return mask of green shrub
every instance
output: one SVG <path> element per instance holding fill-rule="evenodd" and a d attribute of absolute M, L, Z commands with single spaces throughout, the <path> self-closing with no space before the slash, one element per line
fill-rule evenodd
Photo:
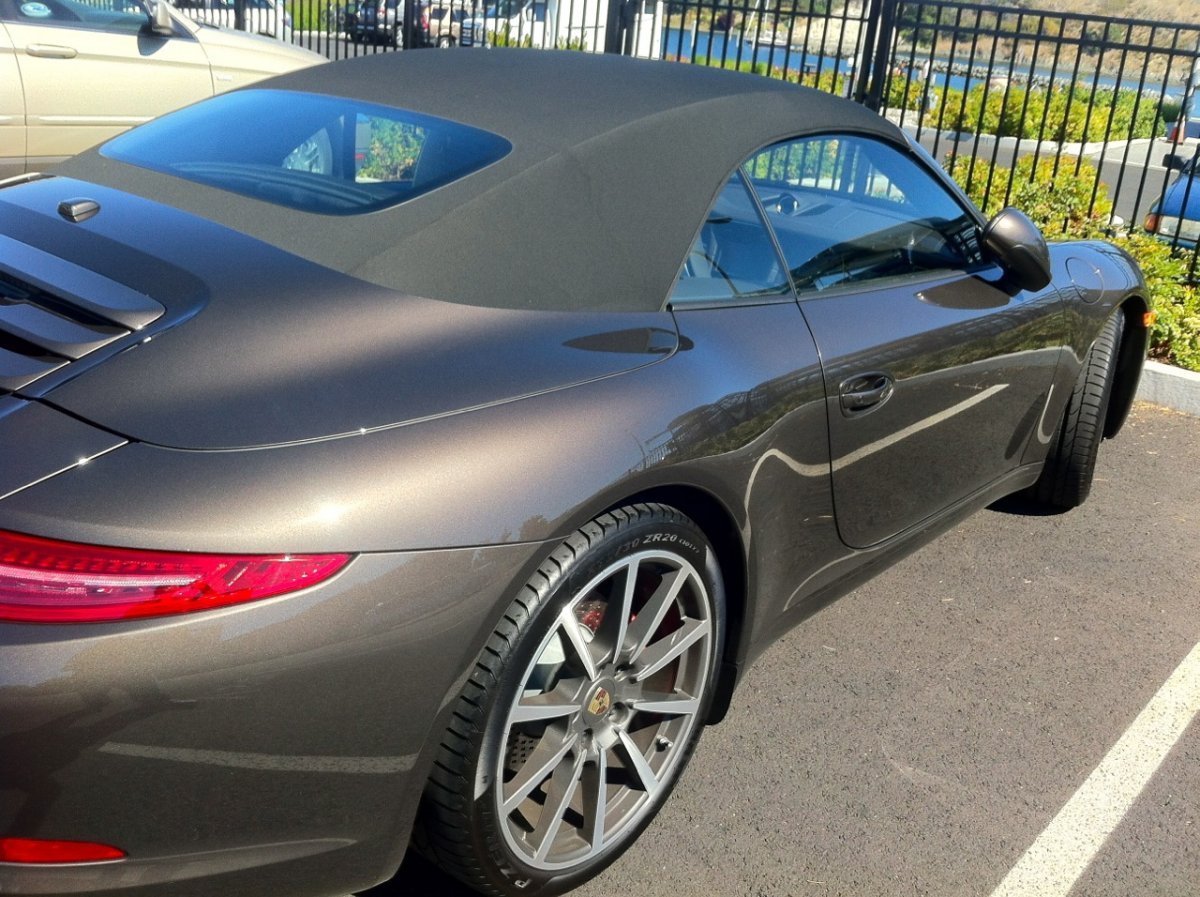
<path fill-rule="evenodd" d="M 824 92 L 844 96 L 848 93 L 845 77 L 829 71 L 821 73 L 786 71 L 781 67 L 771 66 L 763 62 L 755 62 L 745 58 L 739 61 L 734 54 L 722 60 L 718 55 L 710 58 L 701 56 L 695 59 L 695 64 L 735 71 L 756 74 L 815 88 Z M 692 62 L 691 57 L 668 54 L 663 58 L 667 61 L 688 63 Z"/>
<path fill-rule="evenodd" d="M 1168 243 L 1145 233 L 1110 234 L 1112 204 L 1095 166 L 1069 158 L 1058 160 L 1043 159 L 1035 163 L 1032 157 L 1021 157 L 1015 169 L 995 167 L 982 160 L 960 157 L 947 160 L 947 170 L 989 217 L 1007 204 L 1022 209 L 1048 236 L 1072 239 L 1105 237 L 1124 249 L 1139 263 L 1149 286 L 1149 299 L 1158 316 L 1150 332 L 1150 357 L 1200 372 L 1200 288 L 1190 280 L 1192 253 L 1172 249 Z"/>
<path fill-rule="evenodd" d="M 326 30 L 329 25 L 330 17 L 336 22 L 336 4 L 322 0 L 290 0 L 286 3 L 285 8 L 292 18 L 292 25 L 295 32 Z"/>
<path fill-rule="evenodd" d="M 1150 355 L 1155 359 L 1200 372 L 1200 289 L 1189 281 L 1191 254 L 1172 251 L 1169 243 L 1144 233 L 1129 233 L 1113 240 L 1137 260 L 1151 287 L 1154 308 L 1157 316 L 1150 335 Z"/>
<path fill-rule="evenodd" d="M 1020 157 L 1014 170 L 991 165 L 985 160 L 959 156 L 948 161 L 947 170 L 989 218 L 1006 205 L 1018 207 L 1038 224 L 1048 236 L 1065 235 L 1071 238 L 1090 238 L 1104 236 L 1110 228 L 1112 205 L 1095 165 L 1072 157 L 1035 159 L 1031 156 Z"/>
<path fill-rule="evenodd" d="M 1143 96 L 1134 90 L 1094 89 L 1086 85 L 1031 89 L 1018 85 L 1003 86 L 978 83 L 967 92 L 951 88 L 933 92 L 926 98 L 925 125 L 963 132 L 1067 142 L 1098 142 L 1107 139 L 1147 138 L 1163 134 L 1168 114 L 1178 114 L 1178 109 Z M 886 108 L 920 110 L 924 84 L 897 74 L 888 81 L 885 99 Z"/>
<path fill-rule="evenodd" d="M 488 32 L 487 44 L 492 47 L 500 48 L 504 47 L 523 48 L 533 48 L 532 34 L 526 34 L 520 37 L 515 33 L 511 25 L 506 23 L 499 30 Z"/>

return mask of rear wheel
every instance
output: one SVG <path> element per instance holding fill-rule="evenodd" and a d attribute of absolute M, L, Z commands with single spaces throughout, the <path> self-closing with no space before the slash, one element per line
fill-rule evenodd
<path fill-rule="evenodd" d="M 691 755 L 709 703 L 718 660 L 722 626 L 722 591 L 714 554 L 697 526 L 676 510 L 660 505 L 634 505 L 599 517 L 568 538 L 539 569 L 511 605 L 479 658 L 459 700 L 428 786 L 417 843 L 450 873 L 488 894 L 559 894 L 598 873 L 618 857 L 659 810 Z"/>
<path fill-rule="evenodd" d="M 1039 479 L 1030 489 L 1030 496 L 1045 506 L 1066 510 L 1081 505 L 1089 495 L 1112 392 L 1123 327 L 1123 312 L 1118 309 L 1106 323 L 1088 352 L 1064 414 L 1057 438 L 1050 451 Z"/>

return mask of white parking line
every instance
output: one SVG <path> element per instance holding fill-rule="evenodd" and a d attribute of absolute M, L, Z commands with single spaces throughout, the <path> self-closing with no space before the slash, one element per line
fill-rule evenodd
<path fill-rule="evenodd" d="M 1195 646 L 1110 751 L 993 892 L 991 897 L 1065 897 L 1075 884 L 1200 710 L 1200 645 Z"/>

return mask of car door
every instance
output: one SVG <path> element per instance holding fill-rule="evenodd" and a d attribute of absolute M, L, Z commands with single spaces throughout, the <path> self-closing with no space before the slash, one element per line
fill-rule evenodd
<path fill-rule="evenodd" d="M 32 168 L 59 161 L 152 117 L 214 94 L 209 61 L 200 44 L 180 26 L 178 33 L 168 38 L 150 33 L 147 9 L 132 0 L 0 0 L 0 15 L 14 46 L 26 107 L 28 164 Z"/>
<path fill-rule="evenodd" d="M 24 95 L 12 41 L 4 25 L 0 21 L 0 179 L 21 173 L 25 170 L 26 147 Z"/>
<path fill-rule="evenodd" d="M 706 400 L 672 422 L 666 437 L 708 457 L 722 484 L 739 483 L 728 499 L 744 516 L 754 580 L 773 585 L 755 599 L 755 626 L 773 626 L 785 611 L 802 606 L 800 587 L 815 588 L 839 547 L 830 498 L 829 445 L 821 368 L 817 348 L 794 296 L 787 270 L 740 169 L 729 178 L 708 212 L 684 261 L 669 299 L 681 347 L 671 364 L 688 383 L 687 392 Z M 659 446 L 651 444 L 646 453 L 652 457 Z"/>
<path fill-rule="evenodd" d="M 827 135 L 780 143 L 756 155 L 744 166 L 776 234 L 822 359 L 829 428 L 834 499 L 839 532 L 848 546 L 868 547 L 898 534 L 980 490 L 1023 463 L 1027 450 L 1035 461 L 1045 454 L 1035 440 L 1049 440 L 1044 419 L 1066 328 L 1060 298 L 1052 286 L 1033 294 L 1010 286 L 999 267 L 986 261 L 979 242 L 979 219 L 917 157 L 901 147 L 855 135 Z"/>

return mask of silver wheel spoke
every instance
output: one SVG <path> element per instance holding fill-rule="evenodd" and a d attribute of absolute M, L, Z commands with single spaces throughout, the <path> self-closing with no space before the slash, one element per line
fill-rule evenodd
<path fill-rule="evenodd" d="M 590 845 L 593 854 L 601 850 L 605 842 L 605 819 L 607 812 L 607 752 L 600 748 L 593 764 L 586 767 L 583 779 L 583 805 L 585 820 L 583 835 Z"/>
<path fill-rule="evenodd" d="M 594 681 L 598 676 L 598 672 L 596 662 L 592 654 L 589 642 L 590 630 L 577 619 L 573 605 L 566 607 L 560 616 L 559 621 L 560 626 L 581 663 L 588 678 Z"/>
<path fill-rule="evenodd" d="M 635 556 L 625 565 L 625 582 L 610 601 L 597 635 L 595 643 L 604 647 L 603 661 L 610 659 L 614 662 L 619 660 L 622 646 L 626 638 L 627 630 L 632 613 L 633 599 L 636 589 L 639 561 Z"/>
<path fill-rule="evenodd" d="M 515 777 L 504 786 L 504 796 L 501 809 L 505 816 L 511 814 L 529 795 L 539 785 L 559 766 L 566 754 L 578 745 L 579 736 L 574 734 L 561 738 L 556 738 L 548 730 Z"/>
<path fill-rule="evenodd" d="M 639 681 L 651 676 L 680 656 L 690 647 L 701 639 L 707 637 L 711 628 L 709 620 L 686 619 L 680 628 L 649 646 L 638 655 L 634 656 L 635 673 L 634 678 Z"/>
<path fill-rule="evenodd" d="M 561 686 L 550 692 L 521 698 L 510 717 L 510 725 L 571 716 L 581 709 L 576 693 L 580 689 L 573 689 L 569 692 Z"/>
<path fill-rule="evenodd" d="M 627 702 L 634 710 L 669 715 L 693 715 L 699 710 L 699 700 L 686 694 L 645 693 L 638 697 L 632 698 Z"/>
<path fill-rule="evenodd" d="M 620 730 L 618 733 L 621 752 L 627 764 L 627 768 L 636 778 L 648 796 L 653 797 L 659 788 L 659 780 L 639 747 L 625 730 Z"/>
<path fill-rule="evenodd" d="M 563 763 L 552 774 L 547 794 L 547 800 L 543 807 L 535 830 L 530 836 L 530 842 L 535 851 L 535 860 L 540 862 L 544 860 L 552 847 L 563 821 L 563 816 L 579 785 L 584 767 L 584 756 L 581 751 L 571 764 Z"/>
<path fill-rule="evenodd" d="M 668 610 L 672 606 L 689 577 L 688 573 L 680 568 L 664 576 L 658 587 L 638 613 L 637 618 L 628 626 L 627 639 L 630 643 L 628 650 L 630 655 L 635 657 L 642 652 L 661 624 Z"/>

